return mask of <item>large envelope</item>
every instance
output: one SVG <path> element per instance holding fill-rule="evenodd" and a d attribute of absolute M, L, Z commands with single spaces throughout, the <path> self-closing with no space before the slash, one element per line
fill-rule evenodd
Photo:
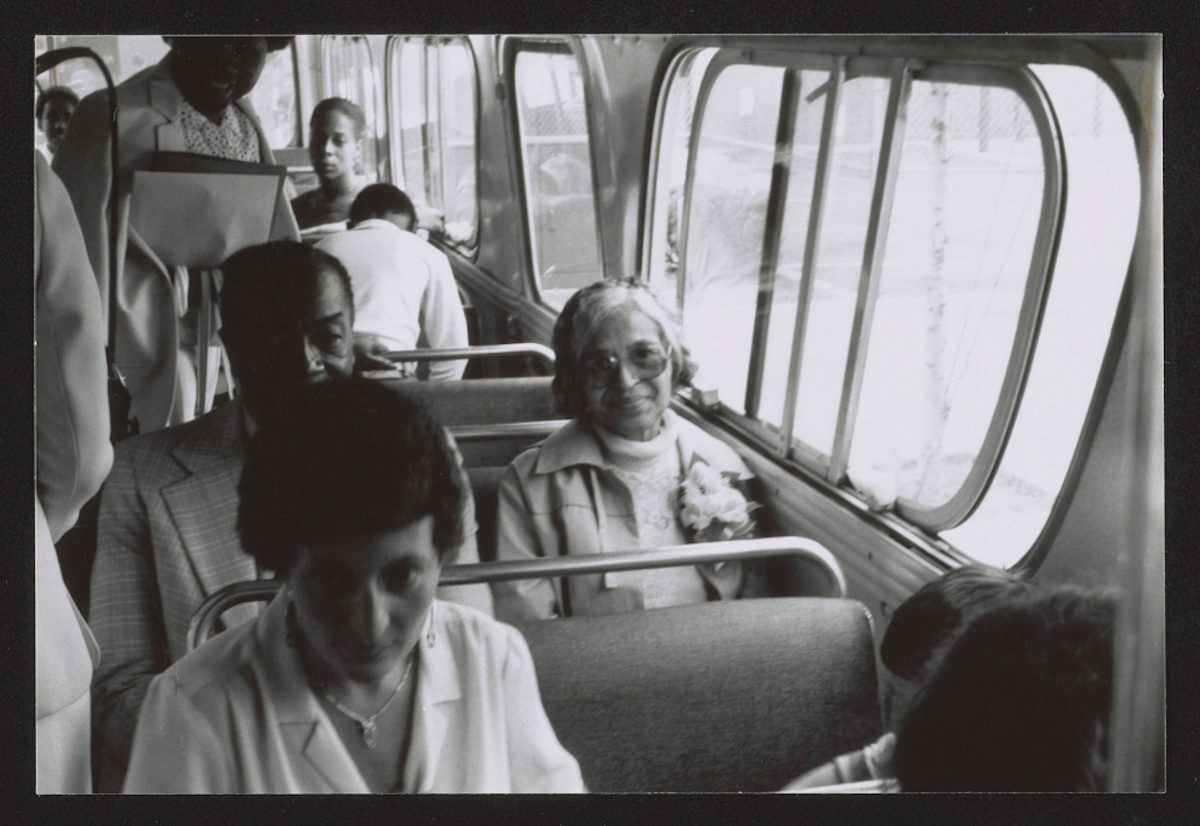
<path fill-rule="evenodd" d="M 231 254 L 245 247 L 270 241 L 281 182 L 276 176 L 211 173 L 134 171 L 129 223 L 166 265 L 202 269 L 217 269 Z"/>

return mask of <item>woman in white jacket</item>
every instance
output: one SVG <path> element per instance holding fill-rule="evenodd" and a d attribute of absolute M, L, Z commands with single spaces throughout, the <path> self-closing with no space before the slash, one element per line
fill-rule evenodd
<path fill-rule="evenodd" d="M 504 792 L 567 792 L 584 790 L 578 764 L 559 742 L 542 707 L 530 652 L 519 632 L 474 610 L 433 599 L 440 572 L 461 542 L 463 489 L 447 437 L 414 401 L 379 383 L 348 377 L 305 389 L 290 404 L 291 414 L 256 434 L 242 475 L 239 529 L 246 550 L 286 581 L 283 589 L 257 621 L 224 632 L 175 664 L 152 682 L 139 721 L 124 791 L 157 793 Z"/>

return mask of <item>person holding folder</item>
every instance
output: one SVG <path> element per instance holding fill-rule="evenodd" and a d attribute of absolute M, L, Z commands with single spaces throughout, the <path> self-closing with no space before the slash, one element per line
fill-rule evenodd
<path fill-rule="evenodd" d="M 119 227 L 118 262 L 108 262 L 108 202 L 115 175 L 110 162 L 108 107 L 105 90 L 83 99 L 52 164 L 71 195 L 106 311 L 117 313 L 113 359 L 125 378 L 132 396 L 131 415 L 139 421 L 142 433 L 192 419 L 196 413 L 200 285 L 170 259 L 170 250 L 153 249 L 129 223 L 133 172 L 154 168 L 156 153 L 181 152 L 239 161 L 274 163 L 269 144 L 246 96 L 257 83 L 269 52 L 287 47 L 291 37 L 166 37 L 171 51 L 159 62 L 117 85 L 119 166 L 114 181 L 120 187 L 117 216 Z M 109 297 L 109 263 L 117 267 L 116 295 Z"/>

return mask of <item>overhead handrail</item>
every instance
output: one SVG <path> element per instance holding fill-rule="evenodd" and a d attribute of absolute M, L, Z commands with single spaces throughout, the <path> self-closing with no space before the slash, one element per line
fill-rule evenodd
<path fill-rule="evenodd" d="M 395 362 L 420 362 L 452 360 L 485 357 L 517 356 L 521 355 L 538 357 L 543 360 L 548 367 L 553 368 L 556 359 L 553 350 L 544 345 L 532 342 L 480 345 L 457 348 L 429 348 L 389 351 L 381 355 L 388 360 Z"/>
<path fill-rule="evenodd" d="M 666 546 L 648 551 L 642 550 L 448 566 L 442 570 L 438 586 L 452 586 L 681 566 L 717 562 L 740 561 L 779 556 L 801 557 L 821 565 L 836 587 L 835 597 L 845 597 L 846 581 L 837 559 L 820 543 L 812 539 L 789 536 L 736 540 L 686 545 Z M 282 586 L 282 580 L 254 580 L 228 585 L 207 598 L 196 611 L 190 623 L 187 636 L 188 652 L 210 637 L 217 620 L 228 609 L 247 602 L 270 601 Z"/>
<path fill-rule="evenodd" d="M 560 429 L 572 420 L 566 419 L 549 419 L 544 420 L 502 423 L 458 425 L 453 425 L 447 428 L 457 442 L 470 442 L 487 441 L 495 439 L 548 436 Z"/>

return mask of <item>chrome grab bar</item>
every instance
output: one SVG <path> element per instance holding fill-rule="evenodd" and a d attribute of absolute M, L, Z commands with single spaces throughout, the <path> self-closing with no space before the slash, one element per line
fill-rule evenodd
<path fill-rule="evenodd" d="M 452 586 L 690 565 L 717 562 L 738 561 L 788 555 L 806 558 L 822 566 L 836 587 L 833 596 L 844 597 L 846 593 L 845 577 L 837 560 L 823 545 L 812 539 L 791 536 L 750 539 L 663 547 L 648 551 L 643 550 L 449 566 L 443 569 L 438 586 Z M 246 602 L 271 600 L 282 585 L 282 580 L 254 580 L 228 585 L 207 598 L 192 617 L 187 636 L 188 651 L 193 650 L 211 635 L 215 623 L 225 610 Z"/>
<path fill-rule="evenodd" d="M 551 419 L 546 420 L 472 425 L 452 425 L 447 428 L 457 442 L 475 442 L 496 439 L 528 437 L 544 437 L 550 435 L 569 423 L 569 419 Z"/>
<path fill-rule="evenodd" d="M 519 343 L 479 345 L 457 348 L 429 348 L 389 351 L 381 355 L 388 360 L 395 362 L 417 362 L 465 359 L 479 357 L 495 357 L 521 355 L 535 356 L 543 360 L 547 366 L 552 368 L 556 362 L 553 350 L 544 345 L 532 342 Z"/>
<path fill-rule="evenodd" d="M 806 557 L 823 565 L 836 585 L 837 596 L 844 596 L 846 591 L 845 579 L 839 564 L 830 552 L 815 540 L 796 537 L 770 537 L 764 538 L 670 546 L 649 550 L 626 551 L 526 560 L 503 561 L 451 566 L 443 569 L 439 582 L 441 586 L 460 585 L 680 566 L 717 562 L 737 561 L 787 555 Z"/>

